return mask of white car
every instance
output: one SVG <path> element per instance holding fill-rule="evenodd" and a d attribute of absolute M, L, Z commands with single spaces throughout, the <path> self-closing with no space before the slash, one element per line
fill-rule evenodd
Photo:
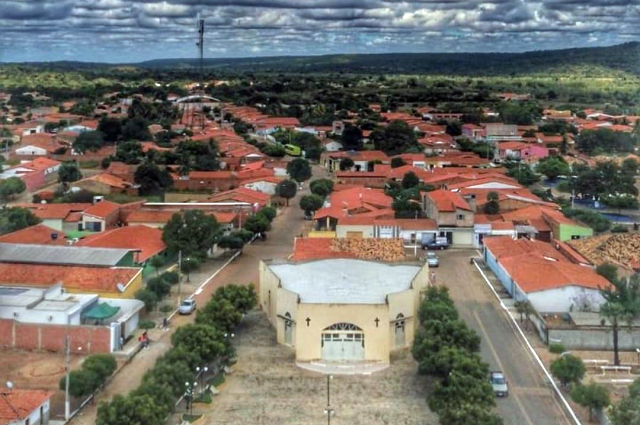
<path fill-rule="evenodd" d="M 190 314 L 196 310 L 196 301 L 192 299 L 185 299 L 181 304 L 178 309 L 178 313 L 182 315 L 186 315 Z"/>
<path fill-rule="evenodd" d="M 426 257 L 426 261 L 429 267 L 438 267 L 439 265 L 439 259 L 437 255 L 435 253 L 431 252 L 427 252 Z"/>
<path fill-rule="evenodd" d="M 508 387 L 508 383 L 503 373 L 499 371 L 495 371 L 490 373 L 490 382 L 492 386 L 494 392 L 497 397 L 508 397 L 509 392 Z"/>

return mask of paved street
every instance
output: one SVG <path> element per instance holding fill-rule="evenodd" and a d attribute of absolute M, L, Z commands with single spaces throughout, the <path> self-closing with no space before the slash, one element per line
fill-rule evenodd
<path fill-rule="evenodd" d="M 305 226 L 310 226 L 311 222 L 303 220 L 303 213 L 298 204 L 301 196 L 309 193 L 307 183 L 304 190 L 298 192 L 297 196 L 290 200 L 290 207 L 284 209 L 280 215 L 274 220 L 266 241 L 257 241 L 245 248 L 244 253 L 213 278 L 195 298 L 199 306 L 203 306 L 217 288 L 229 284 L 244 284 L 253 283 L 258 284 L 258 262 L 262 259 L 285 258 L 292 253 L 294 237 L 302 233 Z M 188 316 L 176 316 L 172 319 L 170 331 L 164 332 L 158 329 L 150 331 L 150 338 L 152 342 L 147 350 L 141 351 L 114 379 L 103 392 L 99 394 L 94 404 L 87 405 L 80 415 L 72 420 L 72 425 L 94 425 L 98 407 L 101 400 L 108 400 L 117 394 L 124 394 L 136 388 L 140 383 L 145 372 L 153 366 L 157 358 L 171 348 L 170 338 L 172 333 L 177 327 L 188 323 L 194 320 L 195 315 Z M 322 177 L 321 173 L 314 167 L 314 178 Z"/>
<path fill-rule="evenodd" d="M 474 266 L 469 263 L 469 257 L 477 254 L 476 250 L 452 250 L 437 253 L 440 258 L 440 267 L 436 269 L 437 283 L 448 287 L 462 317 L 482 338 L 482 359 L 489 364 L 491 370 L 503 370 L 509 382 L 510 394 L 507 399 L 497 399 L 498 411 L 506 425 L 567 425 L 571 424 L 557 402 L 550 386 L 545 385 L 542 373 L 506 315 Z"/>

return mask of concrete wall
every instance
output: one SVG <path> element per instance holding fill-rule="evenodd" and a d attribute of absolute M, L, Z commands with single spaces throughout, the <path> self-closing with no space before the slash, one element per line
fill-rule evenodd
<path fill-rule="evenodd" d="M 47 400 L 40 406 L 33 410 L 29 416 L 23 420 L 14 422 L 10 422 L 10 425 L 32 425 L 41 424 L 45 425 L 49 424 L 50 414 L 50 400 Z M 40 411 L 42 407 L 42 416 Z"/>
<path fill-rule="evenodd" d="M 546 313 L 565 313 L 571 311 L 578 311 L 583 310 L 582 306 L 586 304 L 590 306 L 589 311 L 599 311 L 599 306 L 605 302 L 599 290 L 586 288 L 575 286 L 568 286 L 537 292 L 529 293 L 527 297 L 536 310 Z"/>
<path fill-rule="evenodd" d="M 111 330 L 109 326 L 73 326 L 42 324 L 29 324 L 7 319 L 0 319 L 0 348 L 8 348 L 30 350 L 43 350 L 57 352 L 64 352 L 65 336 L 69 336 L 71 346 L 74 350 L 82 346 L 82 354 L 108 353 L 112 352 L 111 335 Z"/>
<path fill-rule="evenodd" d="M 339 238 L 346 238 L 348 232 L 362 232 L 362 238 L 374 238 L 374 225 L 358 225 L 360 226 L 352 225 L 342 225 L 338 224 L 336 228 L 336 236 Z"/>
<path fill-rule="evenodd" d="M 548 329 L 548 336 L 550 341 L 560 341 L 563 346 L 568 350 L 613 350 L 613 335 L 610 328 L 590 327 L 584 327 L 580 329 Z M 620 350 L 627 351 L 635 351 L 640 345 L 640 331 L 637 327 L 631 329 L 623 327 L 619 332 L 619 344 Z"/>

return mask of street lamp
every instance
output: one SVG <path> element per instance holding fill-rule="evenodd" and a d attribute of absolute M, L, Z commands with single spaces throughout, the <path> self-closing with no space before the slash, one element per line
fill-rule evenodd
<path fill-rule="evenodd" d="M 184 396 L 187 401 L 187 410 L 189 410 L 189 414 L 192 415 L 193 400 L 195 392 L 195 388 L 197 387 L 197 382 L 189 383 L 191 382 L 185 382 L 186 391 L 185 392 Z"/>
<path fill-rule="evenodd" d="M 327 406 L 324 410 L 324 412 L 327 416 L 327 424 L 330 425 L 331 421 L 331 417 L 335 412 L 333 408 L 331 407 L 330 402 L 330 383 L 333 378 L 333 376 L 331 375 L 327 375 Z"/>
<path fill-rule="evenodd" d="M 204 375 L 208 372 L 209 368 L 206 365 L 202 367 L 196 367 L 196 375 L 199 379 L 201 387 L 200 392 L 204 392 Z"/>

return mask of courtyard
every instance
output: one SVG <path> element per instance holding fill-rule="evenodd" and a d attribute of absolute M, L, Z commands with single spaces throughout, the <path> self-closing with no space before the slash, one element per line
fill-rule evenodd
<path fill-rule="evenodd" d="M 275 331 L 270 325 L 264 313 L 255 311 L 246 316 L 237 334 L 235 344 L 238 356 L 238 362 L 222 387 L 220 392 L 210 405 L 198 405 L 198 412 L 206 413 L 205 424 L 245 424 L 249 425 L 274 424 L 314 425 L 326 421 L 327 383 L 326 376 L 303 370 L 295 366 L 293 349 L 277 343 Z M 417 374 L 417 366 L 410 353 L 406 350 L 396 355 L 389 368 L 370 375 L 334 375 L 331 381 L 331 406 L 336 412 L 330 421 L 334 424 L 364 425 L 377 424 L 412 425 L 438 424 L 437 416 L 429 410 L 426 401 L 428 380 Z"/>

